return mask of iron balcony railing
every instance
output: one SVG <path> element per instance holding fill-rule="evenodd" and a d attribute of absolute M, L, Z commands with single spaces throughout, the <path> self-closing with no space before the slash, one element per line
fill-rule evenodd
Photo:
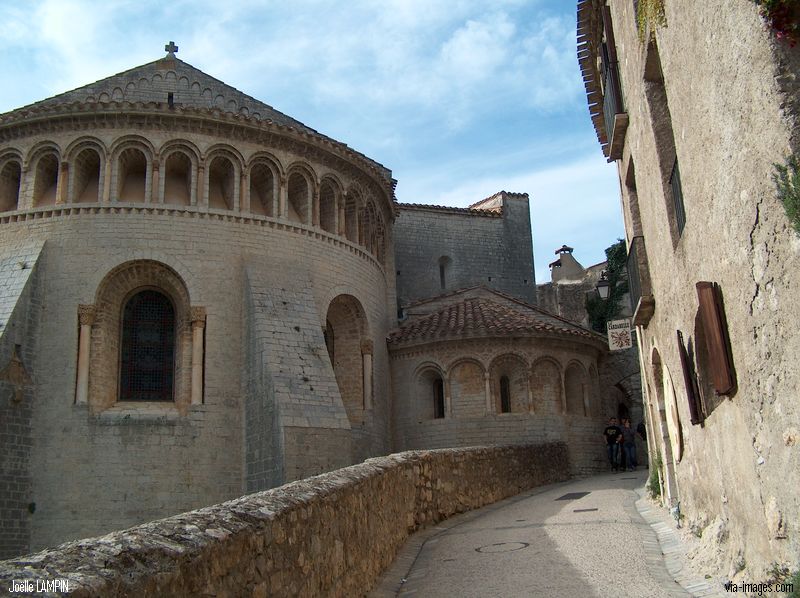
<path fill-rule="evenodd" d="M 654 313 L 655 307 L 655 300 L 652 289 L 646 250 L 643 236 L 636 236 L 631 239 L 626 266 L 629 284 L 629 293 L 633 315 L 633 322 L 635 326 L 647 326 Z"/>
<path fill-rule="evenodd" d="M 641 280 L 639 262 L 641 251 L 640 245 L 643 245 L 644 239 L 640 236 L 632 238 L 628 254 L 626 266 L 628 277 L 630 299 L 632 312 L 635 312 L 641 295 Z"/>
<path fill-rule="evenodd" d="M 679 237 L 682 234 L 686 222 L 686 218 L 678 161 L 676 157 L 670 177 L 670 184 L 673 200 L 676 223 Z"/>
<path fill-rule="evenodd" d="M 611 61 L 608 52 L 604 45 L 602 66 L 603 68 L 603 109 L 607 135 L 610 141 L 613 134 L 616 115 L 624 113 L 624 107 L 622 102 L 621 91 L 619 80 L 618 61 Z"/>

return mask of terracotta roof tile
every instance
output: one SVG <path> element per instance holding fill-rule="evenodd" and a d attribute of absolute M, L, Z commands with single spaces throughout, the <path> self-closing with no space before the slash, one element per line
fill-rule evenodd
<path fill-rule="evenodd" d="M 436 312 L 410 320 L 391 332 L 386 339 L 391 344 L 415 341 L 426 341 L 467 336 L 499 336 L 503 335 L 518 336 L 540 332 L 571 335 L 596 340 L 600 337 L 596 334 L 577 325 L 532 307 L 526 311 L 516 309 L 484 297 L 472 297 L 446 306 Z"/>
<path fill-rule="evenodd" d="M 398 203 L 398 207 L 402 209 L 437 211 L 466 214 L 476 216 L 480 216 L 493 217 L 497 218 L 502 216 L 502 211 L 498 209 L 476 209 L 469 207 L 458 207 L 413 203 Z"/>

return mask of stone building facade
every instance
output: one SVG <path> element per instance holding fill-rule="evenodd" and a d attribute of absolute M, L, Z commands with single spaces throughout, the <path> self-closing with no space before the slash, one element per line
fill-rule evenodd
<path fill-rule="evenodd" d="M 551 281 L 537 285 L 538 306 L 558 316 L 580 324 L 586 328 L 591 328 L 587 306 L 587 296 L 596 295 L 598 283 L 607 267 L 606 261 L 585 267 L 574 257 L 574 248 L 563 245 L 555 251 L 556 259 L 550 263 Z M 600 387 L 604 389 L 605 413 L 607 417 L 614 415 L 620 420 L 629 417 L 634 427 L 645 420 L 643 408 L 638 349 L 635 345 L 629 349 L 607 352 L 602 358 Z M 632 315 L 629 293 L 625 293 L 619 300 L 618 307 L 619 311 L 614 319 L 629 319 Z M 646 458 L 647 448 L 641 438 L 637 436 L 637 447 L 639 454 Z"/>
<path fill-rule="evenodd" d="M 725 575 L 743 574 L 759 581 L 783 567 L 798 569 L 800 551 L 800 403 L 798 399 L 800 336 L 795 333 L 800 289 L 800 243 L 780 202 L 773 179 L 774 167 L 800 151 L 800 50 L 777 38 L 749 0 L 699 2 L 672 0 L 663 1 L 664 19 L 643 20 L 643 30 L 638 30 L 637 4 L 621 0 L 582 0 L 577 3 L 578 50 L 590 111 L 605 156 L 618 164 L 634 303 L 648 418 L 656 433 L 650 435 L 652 454 L 660 455 L 663 496 L 704 543 L 703 559 Z"/>
<path fill-rule="evenodd" d="M 400 306 L 451 291 L 479 284 L 510 294 L 530 303 L 536 303 L 536 292 L 528 195 L 519 193 L 509 193 L 502 191 L 466 208 L 459 208 L 413 204 L 399 204 L 400 215 L 395 224 L 395 258 L 397 262 L 397 294 Z"/>
<path fill-rule="evenodd" d="M 572 471 L 585 472 L 605 466 L 599 436 L 604 410 L 604 338 L 536 307 L 528 196 L 502 192 L 464 210 L 397 204 L 390 170 L 176 58 L 172 44 L 164 58 L 0 116 L 0 505 L 0 558 L 185 511 L 406 448 L 518 443 L 533 440 L 569 440 Z M 441 328 L 442 336 L 417 336 L 413 327 L 458 309 L 482 315 L 478 327 Z M 439 404 L 430 395 L 434 375 L 443 377 Z"/>

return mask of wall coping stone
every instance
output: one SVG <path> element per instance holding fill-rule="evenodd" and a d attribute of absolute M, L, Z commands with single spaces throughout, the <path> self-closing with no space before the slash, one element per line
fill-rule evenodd
<path fill-rule="evenodd" d="M 366 593 L 378 580 L 411 533 L 453 515 L 489 504 L 533 487 L 565 480 L 568 476 L 567 446 L 562 443 L 411 451 L 370 459 L 358 464 L 218 504 L 97 537 L 69 542 L 37 553 L 0 562 L 0 588 L 7 589 L 13 580 L 68 579 L 70 596 L 194 596 L 283 595 L 346 596 Z"/>

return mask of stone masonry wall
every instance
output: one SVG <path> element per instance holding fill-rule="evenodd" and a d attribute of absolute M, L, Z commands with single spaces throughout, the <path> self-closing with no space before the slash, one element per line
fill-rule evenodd
<path fill-rule="evenodd" d="M 2 287 L 0 294 L 0 387 L 0 558 L 6 558 L 28 551 L 30 536 L 30 519 L 35 506 L 31 499 L 32 473 L 31 469 L 33 389 L 31 384 L 38 375 L 31 367 L 36 346 L 33 341 L 38 323 L 36 300 L 32 299 L 38 280 L 37 264 L 42 245 L 24 246 L 9 248 L 0 256 Z M 12 360 L 14 355 L 19 359 L 16 369 Z M 22 375 L 18 368 L 20 362 L 25 371 Z M 19 264 L 26 264 L 24 270 Z"/>
<path fill-rule="evenodd" d="M 96 538 L 67 543 L 55 549 L 0 563 L 0 587 L 8 587 L 11 580 L 67 578 L 72 597 L 144 596 L 345 596 L 364 595 L 393 560 L 409 534 L 450 516 L 489 504 L 533 487 L 567 479 L 568 462 L 565 444 L 553 444 L 409 452 L 376 458 L 360 464 L 231 501 Z"/>
<path fill-rule="evenodd" d="M 261 454 L 249 453 L 245 467 L 246 438 L 253 440 L 257 422 L 246 430 L 241 416 L 261 410 L 266 420 L 271 415 L 243 396 L 248 353 L 261 360 L 263 346 L 245 332 L 245 261 L 255 259 L 261 264 L 259 285 L 280 290 L 280 281 L 296 277 L 301 290 L 294 298 L 317 313 L 318 353 L 326 355 L 322 335 L 325 309 L 336 295 L 347 293 L 362 302 L 376 349 L 374 360 L 375 400 L 372 412 L 375 432 L 368 457 L 388 452 L 388 355 L 379 341 L 387 334 L 386 279 L 383 270 L 350 243 L 308 231 L 308 227 L 190 212 L 74 208 L 51 216 L 3 222 L 2 249 L 47 238 L 39 263 L 41 305 L 35 310 L 40 320 L 37 351 L 24 362 L 33 371 L 48 371 L 36 380 L 31 418 L 31 488 L 24 501 L 36 503 L 36 512 L 28 517 L 31 543 L 25 550 L 35 550 L 71 539 L 98 534 L 233 498 L 254 484 L 283 483 L 272 455 L 265 454 L 273 439 L 263 438 Z M 137 259 L 155 260 L 175 269 L 186 283 L 192 305 L 205 306 L 208 314 L 205 332 L 205 390 L 202 404 L 191 405 L 186 416 L 169 407 L 149 413 L 110 409 L 92 416 L 85 405 L 76 405 L 74 394 L 78 345 L 77 305 L 92 303 L 99 283 L 107 273 L 120 264 Z M 309 342 L 302 332 L 313 327 L 306 319 L 288 322 L 283 331 L 286 347 L 303 346 L 290 354 L 304 355 Z M 333 439 L 317 452 L 301 447 L 310 473 L 319 473 L 315 459 L 320 454 L 331 456 Z M 302 386 L 303 371 L 292 368 L 283 375 Z M 351 459 L 350 449 L 339 442 L 334 456 Z M 297 421 L 283 423 L 294 428 L 319 425 Z M 308 405 L 318 398 L 307 388 Z M 309 289 L 313 289 L 313 306 L 307 306 Z"/>
<path fill-rule="evenodd" d="M 432 297 L 448 291 L 480 284 L 507 293 L 530 303 L 536 303 L 536 287 L 534 278 L 532 244 L 528 201 L 517 197 L 505 199 L 502 217 L 480 215 L 434 208 L 412 208 L 400 206 L 400 215 L 395 222 L 395 256 L 397 275 L 397 296 L 402 306 L 420 299 Z M 440 257 L 449 257 L 451 261 L 447 269 L 445 289 L 441 289 L 439 267 Z"/>

